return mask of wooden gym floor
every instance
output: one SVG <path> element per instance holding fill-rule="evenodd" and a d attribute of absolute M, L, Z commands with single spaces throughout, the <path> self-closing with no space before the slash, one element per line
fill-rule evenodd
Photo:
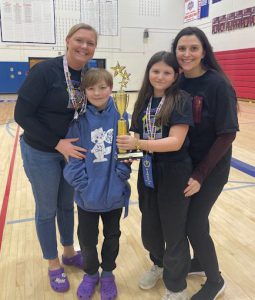
<path fill-rule="evenodd" d="M 36 235 L 34 223 L 34 202 L 30 186 L 23 170 L 18 141 L 18 137 L 21 131 L 13 120 L 13 112 L 15 95 L 0 95 L 0 233 L 0 300 L 29 300 L 47 300 L 64 299 L 69 300 L 76 299 L 76 289 L 83 276 L 83 272 L 70 267 L 65 268 L 71 284 L 70 290 L 63 294 L 58 294 L 52 291 L 49 285 L 47 274 L 47 263 L 43 261 Z M 221 270 L 227 285 L 224 295 L 218 299 L 233 300 L 255 300 L 255 203 L 254 199 L 255 187 L 255 103 L 241 102 L 239 115 L 240 131 L 234 143 L 233 156 L 237 168 L 231 168 L 229 181 L 213 209 L 211 215 L 211 229 L 218 255 Z M 121 220 L 122 231 L 119 256 L 117 260 L 117 268 L 115 272 L 119 293 L 118 300 L 155 300 L 160 299 L 164 293 L 164 287 L 162 281 L 149 291 L 141 291 L 137 284 L 139 278 L 151 265 L 147 254 L 143 248 L 140 237 L 140 214 L 137 202 L 136 182 L 138 163 L 134 162 L 132 167 L 133 171 L 131 180 L 132 190 L 129 218 Z M 201 277 L 195 276 L 188 278 L 188 290 L 190 295 L 194 294 L 205 280 Z M 98 287 L 93 299 L 100 299 Z M 75 244 L 78 248 L 77 238 L 75 234 Z M 131 95 L 131 105 L 135 96 Z M 99 250 L 102 238 L 100 235 Z M 61 256 L 61 245 L 58 250 Z M 132 111 L 132 104 L 128 110 Z"/>

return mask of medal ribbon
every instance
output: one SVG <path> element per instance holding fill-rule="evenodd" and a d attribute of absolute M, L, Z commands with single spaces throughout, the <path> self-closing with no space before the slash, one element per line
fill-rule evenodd
<path fill-rule="evenodd" d="M 146 111 L 146 124 L 148 135 L 148 139 L 155 139 L 156 135 L 156 127 L 155 125 L 156 117 L 162 107 L 163 103 L 164 103 L 165 97 L 162 97 L 162 98 L 159 104 L 156 109 L 156 110 L 153 121 L 151 118 L 151 113 L 152 97 L 151 97 L 148 104 Z M 142 162 L 143 176 L 145 186 L 152 188 L 154 188 L 153 176 L 152 171 L 152 153 L 146 153 L 146 155 L 142 158 Z"/>
<path fill-rule="evenodd" d="M 79 115 L 83 114 L 86 110 L 87 101 L 86 97 L 85 92 L 76 90 L 73 85 L 68 67 L 68 65 L 66 55 L 64 55 L 63 58 L 63 65 L 66 82 L 68 90 L 69 98 L 75 111 L 74 115 L 74 119 L 77 119 Z M 80 83 L 83 79 L 85 74 L 85 66 L 84 66 L 81 71 L 81 78 Z"/>
<path fill-rule="evenodd" d="M 150 98 L 146 111 L 146 124 L 148 135 L 148 139 L 155 139 L 156 135 L 156 127 L 155 125 L 156 117 L 162 107 L 163 104 L 165 100 L 165 96 L 163 96 L 159 104 L 156 109 L 155 116 L 154 114 L 154 119 L 151 119 L 151 113 L 152 97 Z"/>
<path fill-rule="evenodd" d="M 156 128 L 155 124 L 156 120 L 156 117 L 160 110 L 165 100 L 165 95 L 160 101 L 155 113 L 154 117 L 155 118 L 151 119 L 151 109 L 152 97 L 150 98 L 146 111 L 146 125 L 148 133 L 148 138 L 152 140 L 154 140 L 156 136 Z"/>

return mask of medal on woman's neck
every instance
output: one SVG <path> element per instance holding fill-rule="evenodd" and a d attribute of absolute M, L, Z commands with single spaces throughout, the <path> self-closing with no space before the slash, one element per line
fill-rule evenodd
<path fill-rule="evenodd" d="M 68 67 L 67 59 L 65 55 L 63 57 L 63 65 L 66 82 L 68 90 L 69 98 L 70 101 L 75 111 L 74 114 L 74 119 L 77 119 L 79 115 L 83 114 L 86 110 L 87 101 L 86 97 L 85 92 L 80 90 L 80 89 L 75 88 L 72 82 L 70 73 Z M 85 72 L 85 66 L 84 66 L 81 71 L 81 82 L 82 82 Z"/>

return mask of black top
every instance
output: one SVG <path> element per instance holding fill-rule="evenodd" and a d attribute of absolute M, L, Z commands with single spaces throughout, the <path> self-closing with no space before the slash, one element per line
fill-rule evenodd
<path fill-rule="evenodd" d="M 69 125 L 74 115 L 74 110 L 69 102 L 69 97 L 63 67 L 63 57 L 61 56 L 36 64 L 30 71 L 25 81 L 18 92 L 18 97 L 15 109 L 15 120 L 24 130 L 24 140 L 32 147 L 39 150 L 49 152 L 55 152 L 55 147 L 58 143 L 60 139 L 64 138 L 68 130 Z M 77 71 L 69 68 L 73 84 L 75 88 L 79 88 L 81 71 Z"/>
<path fill-rule="evenodd" d="M 222 75 L 213 70 L 209 70 L 201 76 L 196 78 L 187 78 L 182 74 L 180 78 L 180 87 L 192 96 L 193 110 L 193 114 L 195 126 L 189 129 L 188 135 L 190 140 L 190 152 L 194 165 L 198 164 L 206 155 L 218 136 L 227 133 L 234 133 L 239 130 L 237 116 L 237 103 L 235 91 Z M 230 156 L 230 151 L 228 153 Z"/>
<path fill-rule="evenodd" d="M 181 124 L 193 125 L 192 110 L 192 104 L 190 96 L 183 91 L 180 93 L 181 97 L 181 103 L 180 107 L 183 109 L 179 112 L 175 107 L 169 117 L 169 121 L 167 126 L 158 126 L 156 132 L 156 139 L 164 138 L 169 136 L 169 131 L 171 126 Z M 172 161 L 178 161 L 184 159 L 188 156 L 188 151 L 189 141 L 188 137 L 186 137 L 181 149 L 177 151 L 165 152 L 155 152 L 153 155 L 154 159 Z M 139 134 L 142 139 L 148 139 L 148 131 L 146 125 L 146 111 L 149 100 L 145 101 L 145 106 L 142 112 L 138 117 L 138 128 L 131 128 L 130 130 L 135 132 Z M 160 102 L 161 98 L 157 97 L 152 98 L 151 113 L 151 119 L 153 119 L 155 115 L 156 110 Z"/>

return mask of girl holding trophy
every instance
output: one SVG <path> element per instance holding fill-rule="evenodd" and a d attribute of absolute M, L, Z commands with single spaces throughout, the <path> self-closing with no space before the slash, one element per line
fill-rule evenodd
<path fill-rule="evenodd" d="M 186 235 L 186 222 L 189 203 L 189 198 L 185 196 L 183 192 L 192 170 L 192 164 L 188 152 L 188 142 L 187 133 L 190 125 L 193 125 L 191 100 L 187 93 L 178 89 L 177 81 L 179 73 L 179 67 L 174 55 L 169 52 L 162 51 L 153 55 L 148 63 L 140 92 L 136 101 L 132 117 L 131 130 L 135 132 L 134 136 L 126 135 L 117 137 L 117 145 L 120 149 L 133 150 L 143 150 L 144 156 L 140 162 L 138 177 L 139 206 L 142 214 L 142 239 L 145 249 L 149 251 L 153 265 L 151 269 L 143 275 L 139 282 L 139 286 L 143 289 L 151 289 L 162 276 L 166 287 L 166 292 L 162 300 L 173 299 L 184 300 L 188 299 L 186 288 L 186 277 L 189 271 L 190 259 L 189 245 Z"/>

